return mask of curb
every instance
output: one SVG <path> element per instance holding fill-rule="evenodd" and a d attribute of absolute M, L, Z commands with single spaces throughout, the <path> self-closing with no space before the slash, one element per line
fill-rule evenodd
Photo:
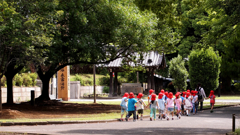
<path fill-rule="evenodd" d="M 39 122 L 0 122 L 0 126 L 18 126 L 23 125 L 30 126 L 41 125 L 45 125 L 62 124 L 80 124 L 97 123 L 102 123 L 117 122 L 121 120 L 119 119 L 111 119 L 109 120 L 101 120 L 79 121 L 55 121 Z M 237 105 L 228 105 L 216 107 L 214 107 L 215 109 L 218 108 L 222 108 L 235 106 L 240 105 L 240 104 L 235 104 Z M 144 115 L 143 118 L 151 117 L 150 116 L 150 115 Z M 204 108 L 201 110 L 209 110 L 212 108 Z M 133 120 L 133 118 L 129 118 L 129 120 Z"/>

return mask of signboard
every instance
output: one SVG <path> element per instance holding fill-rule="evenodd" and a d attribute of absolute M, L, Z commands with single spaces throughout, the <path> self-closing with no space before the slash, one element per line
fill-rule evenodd
<path fill-rule="evenodd" d="M 57 81 L 58 85 L 57 83 L 58 98 L 62 98 L 62 100 L 67 101 L 68 101 L 69 97 L 70 99 L 70 93 L 69 95 L 70 91 L 69 78 L 69 66 L 65 66 L 65 67 L 58 71 L 57 76 Z"/>

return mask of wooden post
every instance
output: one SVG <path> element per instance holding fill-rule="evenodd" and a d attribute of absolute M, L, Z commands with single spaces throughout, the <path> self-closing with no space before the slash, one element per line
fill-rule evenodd
<path fill-rule="evenodd" d="M 110 70 L 110 78 L 109 91 L 109 97 L 112 97 L 113 93 L 113 73 L 111 69 Z"/>
<path fill-rule="evenodd" d="M 137 72 L 137 83 L 139 83 L 139 72 Z"/>
<path fill-rule="evenodd" d="M 118 92 L 117 87 L 118 81 L 117 76 L 117 72 L 114 72 L 115 76 L 114 81 L 114 91 L 113 96 L 117 96 L 118 95 L 117 92 Z"/>
<path fill-rule="evenodd" d="M 232 132 L 235 132 L 235 114 L 232 114 Z"/>
<path fill-rule="evenodd" d="M 95 77 L 95 73 L 96 75 L 95 70 L 95 63 L 93 66 L 93 83 L 94 87 L 93 85 L 94 89 L 94 103 L 96 103 L 96 90 Z"/>
<path fill-rule="evenodd" d="M 34 106 L 35 104 L 35 91 L 33 90 L 31 90 L 31 105 Z"/>
<path fill-rule="evenodd" d="M 151 88 L 151 72 L 149 72 L 151 71 L 147 72 L 148 76 L 147 81 L 147 90 L 149 91 Z"/>
<path fill-rule="evenodd" d="M 151 73 L 150 71 L 151 75 L 151 87 L 154 91 L 155 90 L 155 86 L 154 75 L 154 69 L 152 69 Z"/>

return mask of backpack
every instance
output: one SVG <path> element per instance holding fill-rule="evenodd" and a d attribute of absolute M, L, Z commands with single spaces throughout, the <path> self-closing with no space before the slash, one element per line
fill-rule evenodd
<path fill-rule="evenodd" d="M 198 100 L 202 100 L 203 98 L 201 92 L 201 87 L 200 87 L 197 89 L 198 93 Z"/>

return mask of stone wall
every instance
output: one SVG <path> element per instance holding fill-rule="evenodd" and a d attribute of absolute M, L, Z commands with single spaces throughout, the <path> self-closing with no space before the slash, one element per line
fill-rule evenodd
<path fill-rule="evenodd" d="M 31 90 L 35 90 L 35 98 L 39 97 L 41 94 L 41 88 L 39 87 L 13 87 L 13 100 L 15 103 L 28 101 L 31 100 Z M 2 88 L 2 103 L 6 103 L 7 101 L 7 88 Z"/>
<path fill-rule="evenodd" d="M 81 86 L 80 89 L 80 97 L 83 97 L 84 94 L 93 94 L 93 88 L 94 90 L 93 86 Z M 102 94 L 103 92 L 103 90 L 104 86 L 96 86 L 96 94 Z"/>

